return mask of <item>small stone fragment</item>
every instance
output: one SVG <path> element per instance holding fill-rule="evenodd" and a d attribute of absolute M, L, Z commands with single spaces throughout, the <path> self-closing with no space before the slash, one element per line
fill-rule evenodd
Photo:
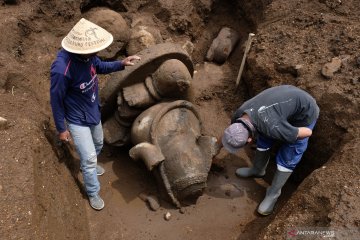
<path fill-rule="evenodd" d="M 155 196 L 149 195 L 146 199 L 147 203 L 148 203 L 151 210 L 156 211 L 160 208 L 160 206 L 158 198 Z"/>
<path fill-rule="evenodd" d="M 182 48 L 186 50 L 189 55 L 191 55 L 193 53 L 194 49 L 194 44 L 191 42 L 187 40 L 182 47 Z"/>
<path fill-rule="evenodd" d="M 139 196 L 139 198 L 146 202 L 151 210 L 156 211 L 160 208 L 160 206 L 159 201 L 157 197 L 152 195 L 148 195 L 144 193 L 141 193 Z"/>
<path fill-rule="evenodd" d="M 331 59 L 333 60 L 329 63 L 326 63 L 323 67 L 321 71 L 321 73 L 325 78 L 330 79 L 333 77 L 334 73 L 338 71 L 340 68 L 342 64 L 342 60 L 340 58 L 336 57 Z"/>
<path fill-rule="evenodd" d="M 227 196 L 230 197 L 239 196 L 243 195 L 242 191 L 232 184 L 228 183 L 226 183 L 220 186 L 220 190 Z"/>
<path fill-rule="evenodd" d="M 228 27 L 223 27 L 220 31 L 218 35 L 213 41 L 206 55 L 205 59 L 208 61 L 212 61 L 221 64 L 225 62 L 235 47 L 235 46 L 239 40 L 239 36 L 237 32 L 234 30 Z"/>
<path fill-rule="evenodd" d="M 167 222 L 168 221 L 171 219 L 171 215 L 170 212 L 168 212 L 164 214 L 164 218 Z"/>
<path fill-rule="evenodd" d="M 186 212 L 185 208 L 180 208 L 179 211 L 182 215 L 183 214 Z"/>
<path fill-rule="evenodd" d="M 359 77 L 354 77 L 351 79 L 351 83 L 354 85 L 358 84 L 359 82 Z"/>
<path fill-rule="evenodd" d="M 356 62 L 358 68 L 360 68 L 360 57 L 357 57 Z"/>
<path fill-rule="evenodd" d="M 148 48 L 148 47 L 156 44 L 156 40 L 153 35 L 153 34 L 148 31 L 146 26 L 137 26 L 136 28 L 132 29 L 130 39 L 127 47 L 127 51 L 129 55 L 133 55 L 142 50 Z"/>
<path fill-rule="evenodd" d="M 299 64 L 297 65 L 295 65 L 296 77 L 298 77 L 302 75 L 303 71 L 303 65 Z"/>
<path fill-rule="evenodd" d="M 8 127 L 8 123 L 7 119 L 0 117 L 0 130 L 3 130 L 7 128 Z"/>

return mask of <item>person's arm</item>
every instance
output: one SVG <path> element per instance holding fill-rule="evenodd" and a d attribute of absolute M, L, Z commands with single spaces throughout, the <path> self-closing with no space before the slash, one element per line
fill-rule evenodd
<path fill-rule="evenodd" d="M 130 66 L 134 65 L 134 60 L 140 60 L 140 57 L 136 56 L 130 56 L 120 61 L 113 61 L 109 62 L 101 61 L 99 57 L 95 56 L 95 64 L 97 72 L 97 73 L 102 74 L 106 74 L 122 70 L 126 67 L 124 66 Z"/>
<path fill-rule="evenodd" d="M 271 131 L 270 129 L 269 137 L 291 143 L 294 143 L 296 140 L 301 139 L 312 136 L 312 130 L 306 127 L 295 127 L 286 121 L 282 121 L 277 123 L 270 127 Z"/>
<path fill-rule="evenodd" d="M 66 78 L 63 74 L 57 73 L 51 73 L 50 99 L 50 100 L 53 116 L 57 131 L 58 131 L 60 140 L 65 140 L 65 138 L 69 138 L 69 134 L 66 133 L 67 129 L 65 125 L 65 110 L 63 102 L 65 98 L 68 85 L 68 82 Z"/>
<path fill-rule="evenodd" d="M 134 61 L 137 61 L 142 59 L 138 56 L 134 55 L 133 56 L 129 56 L 122 60 L 122 64 L 125 66 L 133 66 L 135 64 Z"/>
<path fill-rule="evenodd" d="M 285 120 L 278 120 L 280 121 L 268 122 L 266 134 L 264 134 L 268 137 L 290 143 L 294 143 L 297 140 L 298 136 L 299 129 L 298 128 L 293 126 L 288 122 Z"/>
<path fill-rule="evenodd" d="M 118 61 L 113 61 L 109 62 L 101 61 L 99 57 L 95 56 L 95 62 L 96 72 L 100 74 L 106 74 L 118 71 L 123 70 L 125 67 L 122 62 L 123 61 L 116 60 Z"/>

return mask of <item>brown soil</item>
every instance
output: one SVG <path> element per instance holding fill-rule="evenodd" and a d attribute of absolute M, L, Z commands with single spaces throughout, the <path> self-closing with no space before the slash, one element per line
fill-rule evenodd
<path fill-rule="evenodd" d="M 0 26 L 0 116 L 8 120 L 8 128 L 0 130 L 0 149 L 0 233 L 1 239 L 201 239 L 284 239 L 288 231 L 302 227 L 326 227 L 354 238 L 359 235 L 360 219 L 359 134 L 360 56 L 358 52 L 360 29 L 359 18 L 360 4 L 358 0 L 321 0 L 317 1 L 295 0 L 223 1 L 218 0 L 186 1 L 160 0 L 88 1 L 18 0 L 16 4 L 2 4 Z M 265 192 L 265 188 L 271 181 L 274 165 L 263 180 L 247 180 L 235 178 L 234 172 L 237 167 L 248 165 L 252 156 L 252 148 L 247 149 L 236 156 L 221 152 L 219 166 L 214 166 L 209 174 L 208 187 L 196 203 L 185 207 L 185 213 L 181 213 L 163 200 L 158 211 L 151 211 L 138 196 L 141 192 L 157 194 L 156 182 L 143 165 L 132 161 L 128 156 L 128 148 L 116 149 L 106 145 L 99 161 L 107 171 L 100 179 L 102 186 L 101 193 L 107 206 L 100 213 L 91 209 L 81 189 L 81 180 L 75 153 L 57 144 L 49 101 L 49 69 L 64 36 L 86 11 L 96 6 L 103 6 L 119 12 L 131 27 L 133 17 L 151 17 L 164 39 L 183 44 L 187 39 L 194 44 L 193 60 L 196 72 L 193 80 L 191 100 L 198 108 L 203 122 L 205 134 L 219 136 L 227 125 L 231 114 L 243 101 L 268 87 L 283 84 L 292 84 L 309 91 L 317 100 L 322 111 L 308 150 L 289 182 L 274 213 L 268 217 L 259 217 L 255 211 Z M 242 40 L 224 65 L 203 62 L 212 41 L 223 26 L 231 27 L 239 33 Z M 244 49 L 243 45 L 249 32 L 255 32 L 256 36 L 248 58 L 239 91 L 235 92 L 235 81 Z M 330 79 L 325 79 L 320 73 L 322 66 L 334 57 L 343 58 L 341 69 Z M 172 214 L 170 221 L 164 221 L 166 211 Z"/>

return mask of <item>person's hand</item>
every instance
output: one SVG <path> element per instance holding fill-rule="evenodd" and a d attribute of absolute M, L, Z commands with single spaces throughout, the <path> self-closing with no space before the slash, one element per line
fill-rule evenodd
<path fill-rule="evenodd" d="M 298 130 L 298 134 L 297 139 L 303 139 L 311 136 L 312 134 L 312 130 L 306 127 L 299 127 Z"/>
<path fill-rule="evenodd" d="M 67 130 L 61 133 L 59 133 L 59 139 L 64 142 L 69 142 L 71 140 L 71 136 L 69 131 Z"/>
<path fill-rule="evenodd" d="M 133 56 L 129 56 L 122 60 L 122 64 L 125 66 L 131 66 L 135 64 L 133 61 L 136 60 L 140 60 L 142 59 L 138 56 L 134 55 Z"/>

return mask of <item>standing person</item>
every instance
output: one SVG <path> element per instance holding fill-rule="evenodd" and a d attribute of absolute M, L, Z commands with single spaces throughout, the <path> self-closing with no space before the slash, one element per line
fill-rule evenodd
<path fill-rule="evenodd" d="M 98 93 L 98 79 L 97 74 L 105 74 L 117 71 L 123 70 L 125 66 L 129 66 L 134 65 L 133 60 L 140 60 L 139 56 L 129 56 L 121 61 L 103 62 L 95 54 L 107 47 L 113 42 L 113 37 L 109 32 L 86 19 L 82 18 L 72 29 L 62 41 L 62 47 L 51 67 L 51 78 L 50 97 L 54 121 L 61 141 L 69 141 L 72 139 L 80 158 L 80 167 L 82 171 L 85 186 L 91 207 L 97 210 L 101 210 L 104 206 L 104 202 L 99 195 L 100 188 L 100 184 L 97 176 L 104 174 L 105 170 L 97 164 L 97 156 L 100 152 L 103 146 L 103 134 Z"/>
<path fill-rule="evenodd" d="M 270 187 L 267 189 L 265 198 L 260 204 L 257 210 L 260 215 L 268 215 L 272 213 L 275 204 L 281 193 L 282 188 L 298 163 L 299 163 L 308 145 L 308 140 L 311 135 L 319 114 L 319 108 L 316 103 L 315 99 L 306 92 L 294 86 L 284 85 L 267 89 L 244 103 L 234 114 L 230 126 L 226 128 L 222 137 L 222 146 L 231 153 L 235 153 L 256 137 L 257 139 L 257 147 L 252 167 L 244 168 L 240 168 L 236 170 L 236 175 L 240 177 L 263 177 L 270 157 L 270 149 L 275 141 L 280 140 L 282 144 L 276 156 L 277 169 Z"/>

